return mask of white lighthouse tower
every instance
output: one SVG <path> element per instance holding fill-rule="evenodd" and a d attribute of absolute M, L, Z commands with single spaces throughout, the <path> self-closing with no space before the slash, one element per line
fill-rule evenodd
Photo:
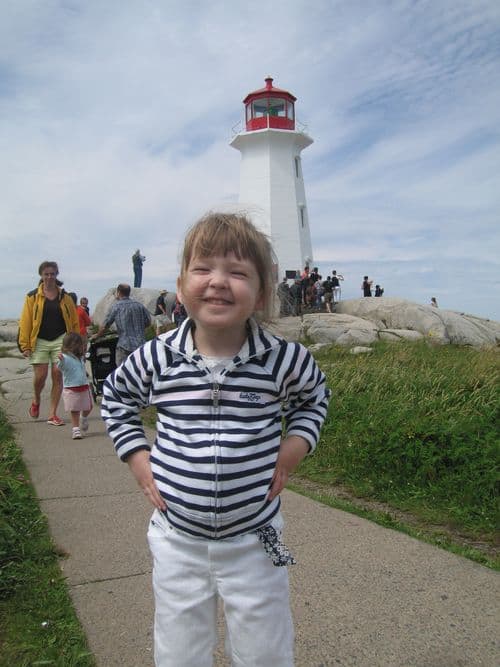
<path fill-rule="evenodd" d="M 290 278 L 312 263 L 312 248 L 300 153 L 314 141 L 303 132 L 296 130 L 295 113 L 295 97 L 290 92 L 274 87 L 272 77 L 266 77 L 266 87 L 250 93 L 244 98 L 246 131 L 241 132 L 232 139 L 230 145 L 240 151 L 242 156 L 240 172 L 240 204 L 246 208 L 255 224 L 271 238 L 278 260 L 278 279 L 285 275 Z"/>

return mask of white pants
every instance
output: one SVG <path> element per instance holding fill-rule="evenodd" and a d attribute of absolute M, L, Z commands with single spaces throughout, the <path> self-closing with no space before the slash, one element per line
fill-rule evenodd
<path fill-rule="evenodd" d="M 226 650 L 230 656 L 234 667 L 293 667 L 293 629 L 289 601 L 288 573 L 286 567 L 274 566 L 255 533 L 214 541 L 191 537 L 172 528 L 162 514 L 155 509 L 148 529 L 148 539 L 153 559 L 153 586 L 155 598 L 155 667 L 212 667 L 216 642 L 217 596 L 223 599 L 226 624 Z M 272 522 L 279 534 L 284 523 L 279 515 Z"/>

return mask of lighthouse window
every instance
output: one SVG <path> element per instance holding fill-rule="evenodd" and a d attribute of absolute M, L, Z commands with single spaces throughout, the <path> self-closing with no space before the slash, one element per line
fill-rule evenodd
<path fill-rule="evenodd" d="M 285 117 L 286 113 L 286 101 L 282 99 L 278 98 L 269 98 L 269 115 L 272 116 Z"/>
<path fill-rule="evenodd" d="M 267 113 L 267 100 L 256 100 L 252 102 L 253 112 L 253 117 L 255 118 L 264 117 Z"/>
<path fill-rule="evenodd" d="M 303 229 L 305 222 L 304 209 L 302 205 L 300 208 L 300 211 L 301 225 Z"/>
<path fill-rule="evenodd" d="M 299 178 L 300 178 L 300 157 L 295 157 L 295 167 L 296 177 Z"/>
<path fill-rule="evenodd" d="M 293 104 L 284 99 L 271 97 L 269 98 L 262 98 L 255 100 L 247 106 L 247 121 L 251 118 L 261 118 L 269 115 L 269 116 L 293 119 L 294 111 Z"/>

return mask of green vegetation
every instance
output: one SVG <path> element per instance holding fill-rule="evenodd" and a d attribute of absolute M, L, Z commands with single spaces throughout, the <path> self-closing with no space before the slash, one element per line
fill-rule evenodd
<path fill-rule="evenodd" d="M 441 347 L 406 343 L 401 345 L 380 344 L 368 355 L 352 355 L 340 348 L 328 348 L 315 355 L 327 376 L 332 395 L 328 416 L 317 452 L 302 463 L 295 478 L 300 485 L 300 478 L 329 485 L 344 484 L 357 496 L 382 501 L 402 510 L 410 511 L 429 523 L 446 524 L 461 532 L 490 542 L 494 540 L 499 518 L 498 509 L 500 436 L 500 359 L 497 350 L 477 350 L 452 346 Z"/>
<path fill-rule="evenodd" d="M 46 521 L 41 512 L 19 450 L 14 440 L 13 433 L 4 413 L 0 410 L 0 667 L 31 667 L 46 665 L 61 667 L 91 667 L 96 664 L 88 649 L 85 637 L 72 605 L 66 584 L 59 568 L 56 550 L 49 536 Z"/>

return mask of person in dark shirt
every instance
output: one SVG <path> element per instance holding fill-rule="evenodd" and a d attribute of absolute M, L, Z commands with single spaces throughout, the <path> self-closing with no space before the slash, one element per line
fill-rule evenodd
<path fill-rule="evenodd" d="M 372 295 L 371 288 L 373 281 L 368 279 L 368 276 L 364 276 L 361 288 L 363 292 L 363 297 L 371 297 Z"/>
<path fill-rule="evenodd" d="M 141 254 L 138 248 L 133 255 L 132 258 L 134 277 L 134 288 L 140 288 L 142 283 L 142 268 L 143 264 L 146 259 L 146 257 Z"/>

